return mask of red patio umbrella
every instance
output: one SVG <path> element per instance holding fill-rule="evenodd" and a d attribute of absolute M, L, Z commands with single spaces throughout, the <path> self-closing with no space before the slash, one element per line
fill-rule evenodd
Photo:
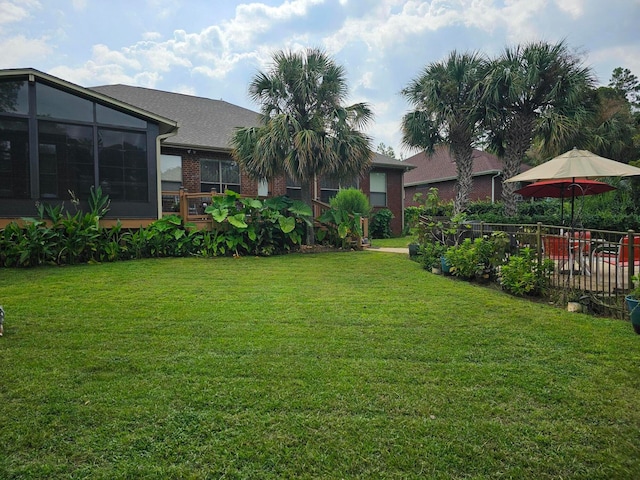
<path fill-rule="evenodd" d="M 570 196 L 572 199 L 571 224 L 573 224 L 573 199 L 577 196 L 595 195 L 616 189 L 607 183 L 587 179 L 558 179 L 554 180 L 547 180 L 535 182 L 515 191 L 520 195 L 528 197 L 545 198 L 543 197 L 561 198 L 561 218 L 563 218 L 563 214 L 564 198 Z"/>

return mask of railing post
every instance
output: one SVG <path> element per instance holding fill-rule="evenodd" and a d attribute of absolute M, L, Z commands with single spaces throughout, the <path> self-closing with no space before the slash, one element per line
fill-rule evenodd
<path fill-rule="evenodd" d="M 629 255 L 628 261 L 629 265 L 628 272 L 628 283 L 629 289 L 633 289 L 634 285 L 633 284 L 632 278 L 635 274 L 635 245 L 634 240 L 635 234 L 634 230 L 628 230 L 628 250 L 629 248 L 628 257 Z"/>
<path fill-rule="evenodd" d="M 183 187 L 181 185 L 179 192 L 180 212 L 179 212 L 182 219 L 185 224 L 188 220 L 188 202 L 186 196 L 187 190 Z"/>

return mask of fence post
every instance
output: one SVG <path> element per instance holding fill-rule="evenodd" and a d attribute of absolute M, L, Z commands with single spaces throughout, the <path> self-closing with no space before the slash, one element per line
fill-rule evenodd
<path fill-rule="evenodd" d="M 537 221 L 536 241 L 538 265 L 541 265 L 542 261 L 542 236 L 541 231 L 542 223 Z"/>
<path fill-rule="evenodd" d="M 480 224 L 480 238 L 483 238 L 484 236 L 484 221 L 481 221 Z"/>
<path fill-rule="evenodd" d="M 632 278 L 635 274 L 635 245 L 634 240 L 635 234 L 634 230 L 628 230 L 628 251 L 629 256 L 628 260 L 629 264 L 628 273 L 628 285 L 631 290 L 634 286 Z"/>

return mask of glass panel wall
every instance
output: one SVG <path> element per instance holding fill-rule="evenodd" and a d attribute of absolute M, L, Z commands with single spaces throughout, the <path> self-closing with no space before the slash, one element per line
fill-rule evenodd
<path fill-rule="evenodd" d="M 27 81 L 2 81 L 0 84 L 0 112 L 7 113 L 14 113 L 27 115 L 29 113 L 28 102 L 28 85 Z"/>
<path fill-rule="evenodd" d="M 36 107 L 38 117 L 47 117 L 52 118 L 88 122 L 93 122 L 94 118 L 93 113 L 93 102 L 42 83 L 36 83 Z"/>
<path fill-rule="evenodd" d="M 0 198 L 30 199 L 30 188 L 29 149 L 29 143 L 28 120 L 16 118 L 0 118 Z"/>
<path fill-rule="evenodd" d="M 121 200 L 141 202 L 148 201 L 148 174 L 146 148 L 146 134 L 132 132 L 112 130 L 99 128 L 98 133 L 99 142 L 98 149 L 98 156 L 100 184 L 104 193 L 109 195 L 112 200 Z"/>
<path fill-rule="evenodd" d="M 94 185 L 93 130 L 92 126 L 70 125 L 59 123 L 40 121 L 38 127 L 39 133 L 38 137 L 39 167 L 40 172 L 39 179 L 40 197 L 44 199 L 51 198 L 67 198 L 71 191 L 76 197 L 86 199 L 89 195 L 91 186 Z"/>

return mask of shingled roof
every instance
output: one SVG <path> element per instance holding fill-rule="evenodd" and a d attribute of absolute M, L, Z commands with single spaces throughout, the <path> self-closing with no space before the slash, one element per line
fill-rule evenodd
<path fill-rule="evenodd" d="M 178 122 L 178 134 L 165 140 L 164 145 L 186 148 L 229 151 L 231 137 L 236 127 L 258 126 L 259 114 L 250 110 L 234 105 L 224 101 L 139 87 L 117 84 L 91 87 L 92 90 L 151 112 L 168 117 Z"/>
<path fill-rule="evenodd" d="M 145 110 L 177 121 L 179 127 L 178 134 L 165 140 L 162 145 L 186 148 L 225 151 L 230 151 L 230 139 L 236 128 L 255 126 L 259 125 L 259 113 L 219 100 L 139 87 L 118 84 L 90 87 L 91 90 Z M 378 153 L 374 151 L 372 161 L 375 166 L 408 170 L 415 167 L 407 162 L 402 162 Z"/>
<path fill-rule="evenodd" d="M 405 186 L 413 186 L 445 181 L 455 180 L 457 177 L 456 166 L 454 160 L 449 151 L 448 146 L 441 145 L 436 147 L 434 152 L 431 156 L 424 152 L 421 152 L 407 159 L 407 162 L 415 166 L 416 168 L 406 173 L 404 177 Z M 494 155 L 480 150 L 474 149 L 472 154 L 473 162 L 473 167 L 472 174 L 474 177 L 486 175 L 495 175 L 502 172 L 504 167 L 502 160 Z M 529 166 L 523 165 L 521 171 L 529 169 Z"/>

